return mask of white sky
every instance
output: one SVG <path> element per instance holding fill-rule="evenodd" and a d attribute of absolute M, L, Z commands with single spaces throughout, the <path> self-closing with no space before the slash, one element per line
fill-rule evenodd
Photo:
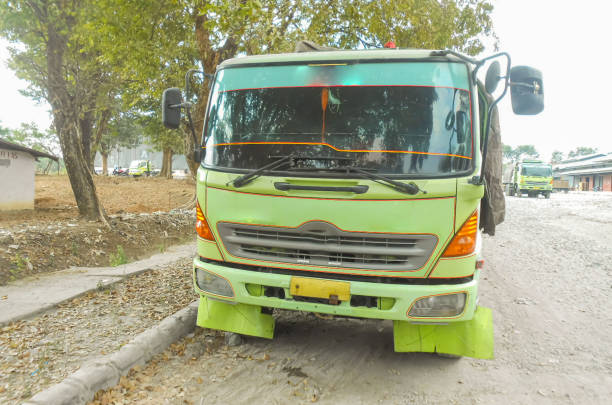
<path fill-rule="evenodd" d="M 562 0 L 496 0 L 493 17 L 495 30 L 500 40 L 500 50 L 511 54 L 513 65 L 529 65 L 542 70 L 544 78 L 545 111 L 538 116 L 516 116 L 511 111 L 509 94 L 501 103 L 500 112 L 503 142 L 513 146 L 521 144 L 534 144 L 542 157 L 548 158 L 553 150 L 568 151 L 578 146 L 598 147 L 600 152 L 612 152 L 612 133 L 604 122 L 608 118 L 612 119 L 612 109 L 608 110 L 607 97 L 612 97 L 612 81 L 605 78 L 612 73 L 609 69 L 612 26 L 609 16 L 608 2 L 599 0 L 583 0 L 579 2 Z M 19 94 L 18 89 L 26 88 L 26 83 L 18 80 L 6 66 L 8 55 L 6 42 L 0 40 L 0 125 L 7 127 L 17 127 L 23 122 L 35 122 L 42 128 L 48 127 L 51 121 L 47 105 L 38 105 L 33 101 Z"/>

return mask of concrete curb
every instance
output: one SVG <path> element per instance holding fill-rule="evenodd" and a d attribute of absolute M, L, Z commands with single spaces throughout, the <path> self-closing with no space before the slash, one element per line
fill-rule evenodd
<path fill-rule="evenodd" d="M 123 281 L 130 277 L 138 275 L 172 263 L 187 257 L 193 257 L 196 253 L 196 244 L 191 242 L 186 244 L 172 246 L 166 252 L 153 255 L 149 258 L 114 267 L 101 267 L 97 268 L 75 267 L 65 270 L 19 280 L 6 286 L 0 286 L 0 296 L 6 296 L 9 298 L 0 301 L 0 327 L 7 325 L 12 322 L 33 317 L 56 307 L 60 304 L 88 293 Z"/>
<path fill-rule="evenodd" d="M 194 301 L 193 303 L 172 315 L 167 317 L 157 325 L 143 332 L 115 353 L 99 358 L 85 365 L 59 383 L 37 394 L 24 404 L 29 405 L 63 405 L 84 404 L 93 399 L 97 391 L 117 385 L 120 377 L 127 374 L 131 368 L 137 365 L 143 365 L 155 355 L 164 351 L 169 345 L 191 332 L 195 329 L 198 301 Z"/>

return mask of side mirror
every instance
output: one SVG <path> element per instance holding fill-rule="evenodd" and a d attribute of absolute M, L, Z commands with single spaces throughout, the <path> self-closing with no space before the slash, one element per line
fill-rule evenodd
<path fill-rule="evenodd" d="M 500 80 L 500 65 L 498 61 L 494 61 L 489 67 L 486 74 L 485 81 L 485 89 L 490 95 L 494 92 L 497 87 Z"/>
<path fill-rule="evenodd" d="M 522 115 L 536 115 L 543 111 L 544 107 L 544 99 L 542 74 L 539 70 L 526 66 L 516 66 L 511 69 L 510 78 L 512 108 L 515 114 Z"/>
<path fill-rule="evenodd" d="M 461 144 L 465 142 L 465 140 L 466 128 L 465 128 L 467 120 L 467 116 L 465 112 L 463 111 L 457 111 L 456 116 L 456 126 L 457 132 L 456 137 L 457 139 L 457 143 Z"/>
<path fill-rule="evenodd" d="M 165 127 L 171 129 L 178 129 L 180 125 L 181 115 L 181 111 L 182 97 L 180 89 L 176 88 L 168 88 L 163 92 L 162 99 L 162 120 Z"/>

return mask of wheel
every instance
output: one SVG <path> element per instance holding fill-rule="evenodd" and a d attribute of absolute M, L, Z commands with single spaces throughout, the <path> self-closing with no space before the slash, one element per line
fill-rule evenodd
<path fill-rule="evenodd" d="M 549 199 L 551 194 L 551 192 L 549 191 L 545 192 L 544 195 L 545 199 Z"/>
<path fill-rule="evenodd" d="M 515 192 L 516 196 L 520 198 L 522 196 L 520 188 L 517 185 L 515 188 Z"/>

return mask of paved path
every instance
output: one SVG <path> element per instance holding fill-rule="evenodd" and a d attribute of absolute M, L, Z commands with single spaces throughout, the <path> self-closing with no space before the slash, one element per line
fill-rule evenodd
<path fill-rule="evenodd" d="M 194 256 L 196 252 L 195 242 L 171 247 L 164 253 L 156 254 L 147 259 L 115 267 L 76 267 L 65 270 L 27 278 L 0 287 L 0 326 L 38 314 L 57 305 L 62 302 L 73 298 L 100 287 L 109 285 L 120 281 L 129 276 L 146 271 L 158 266 L 168 264 L 185 257 Z"/>

